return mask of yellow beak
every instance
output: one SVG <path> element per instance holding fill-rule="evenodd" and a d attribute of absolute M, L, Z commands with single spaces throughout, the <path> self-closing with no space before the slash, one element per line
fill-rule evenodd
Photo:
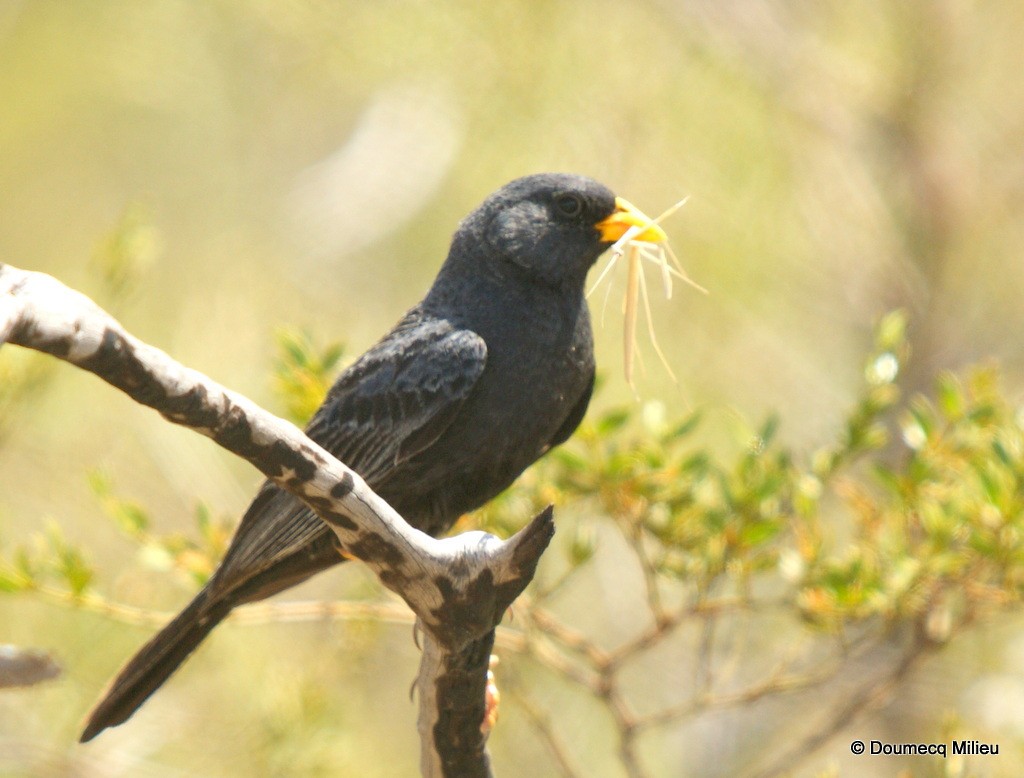
<path fill-rule="evenodd" d="M 649 217 L 623 198 L 617 197 L 615 201 L 616 207 L 614 212 L 596 225 L 601 237 L 602 241 L 612 243 L 620 239 L 629 229 L 634 227 L 639 229 L 633 240 L 649 242 L 659 242 L 667 240 L 667 234 Z"/>

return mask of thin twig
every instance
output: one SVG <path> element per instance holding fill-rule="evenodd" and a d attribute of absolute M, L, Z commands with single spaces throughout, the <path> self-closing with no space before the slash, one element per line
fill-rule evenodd
<path fill-rule="evenodd" d="M 581 778 L 585 774 L 575 766 L 572 759 L 568 748 L 556 732 L 549 715 L 544 712 L 525 695 L 518 692 L 513 691 L 508 694 L 524 712 L 534 728 L 544 741 L 562 776 L 566 778 Z"/>
<path fill-rule="evenodd" d="M 607 666 L 609 662 L 609 655 L 581 632 L 561 622 L 548 611 L 542 608 L 536 607 L 528 609 L 526 617 L 541 632 L 549 637 L 563 647 L 585 658 L 595 670 Z"/>
<path fill-rule="evenodd" d="M 700 642 L 698 647 L 694 683 L 698 696 L 702 696 L 710 693 L 713 681 L 712 666 L 714 659 L 713 649 L 715 645 L 716 631 L 719 622 L 716 614 L 709 614 L 705 620 L 701 631 Z"/>
<path fill-rule="evenodd" d="M 769 766 L 753 774 L 753 778 L 773 778 L 791 773 L 793 769 L 808 758 L 861 715 L 873 704 L 884 697 L 904 679 L 907 675 L 928 652 L 929 644 L 918 636 L 891 671 L 881 680 L 866 684 L 826 720 L 824 724 L 773 761 Z"/>
<path fill-rule="evenodd" d="M 598 694 L 601 687 L 601 676 L 588 668 L 580 667 L 578 663 L 573 662 L 560 651 L 552 647 L 544 636 L 525 633 L 522 653 L 530 656 L 547 669 L 555 671 L 593 693 Z"/>
<path fill-rule="evenodd" d="M 658 572 L 655 566 L 648 556 L 644 543 L 642 521 L 637 517 L 633 522 L 629 532 L 624 534 L 633 549 L 642 571 L 645 585 L 647 603 L 656 624 L 662 623 L 667 617 L 659 589 Z"/>

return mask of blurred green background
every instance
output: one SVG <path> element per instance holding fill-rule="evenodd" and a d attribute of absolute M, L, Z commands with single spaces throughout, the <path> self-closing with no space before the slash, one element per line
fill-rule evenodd
<path fill-rule="evenodd" d="M 895 306 L 908 310 L 913 353 L 903 385 L 926 391 L 937 371 L 990 359 L 1000 362 L 1011 398 L 1024 389 L 1024 50 L 1024 3 L 942 0 L 883 0 L 873 3 L 723 0 L 612 2 L 248 2 L 0 0 L 0 261 L 48 272 L 110 307 L 132 333 L 266 406 L 283 411 L 271 381 L 275 329 L 292 324 L 358 354 L 418 299 L 434 277 L 457 221 L 511 177 L 548 170 L 588 173 L 652 214 L 687 195 L 691 200 L 666 226 L 686 269 L 710 294 L 679 288 L 668 303 L 655 294 L 655 325 L 680 384 L 672 384 L 648 346 L 637 390 L 675 418 L 696 407 L 709 409 L 704 443 L 728 447 L 751 421 L 777 410 L 786 442 L 808 449 L 833 433 L 859 386 L 872 323 Z M 0 773 L 15 775 L 407 775 L 416 767 L 415 710 L 405 697 L 418 657 L 407 627 L 342 622 L 226 626 L 131 723 L 84 748 L 72 745 L 80 719 L 102 684 L 151 631 L 22 597 L 1 597 L 0 642 L 51 648 L 65 665 L 64 678 L 32 690 L 0 693 Z M 238 515 L 258 481 L 254 472 L 196 435 L 177 430 L 80 371 L 4 348 L 0 362 L 31 364 L 50 379 L 0 413 L 0 542 L 15 545 L 52 520 L 90 551 L 110 599 L 169 611 L 186 602 L 190 582 L 140 566 L 133 547 L 104 519 L 86 478 L 98 466 L 151 511 L 160 532 L 193 532 L 196 499 L 220 515 Z M 950 658 L 941 702 L 925 683 L 924 704 L 960 706 L 968 717 L 993 706 L 987 690 L 1000 690 L 1006 739 L 1024 733 L 1020 619 L 982 633 L 964 653 L 985 656 L 979 665 Z M 554 771 L 541 747 L 511 713 L 491 741 L 504 775 Z M 621 327 L 615 294 L 596 338 L 606 382 L 597 406 L 633 401 L 621 371 Z M 352 566 L 310 584 L 295 596 L 358 596 L 374 587 L 366 573 Z M 688 744 L 674 741 L 652 761 L 658 775 L 678 775 Z M 1018 775 L 1006 758 L 985 775 Z M 694 738 L 719 739 L 712 722 Z"/>

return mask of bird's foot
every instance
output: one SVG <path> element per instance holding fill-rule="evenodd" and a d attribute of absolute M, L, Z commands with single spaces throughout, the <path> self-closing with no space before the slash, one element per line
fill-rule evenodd
<path fill-rule="evenodd" d="M 485 736 L 489 734 L 498 719 L 500 696 L 500 692 L 497 686 L 494 669 L 499 662 L 499 657 L 491 654 L 487 676 L 487 683 L 485 693 L 485 714 L 480 729 Z"/>

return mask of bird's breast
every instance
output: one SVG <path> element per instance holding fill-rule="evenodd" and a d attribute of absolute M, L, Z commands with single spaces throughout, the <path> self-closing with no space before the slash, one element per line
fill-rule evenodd
<path fill-rule="evenodd" d="M 534 299 L 530 307 L 506 306 L 503 315 L 468 324 L 487 344 L 487 365 L 455 419 L 434 445 L 403 466 L 405 487 L 417 482 L 420 487 L 406 492 L 417 492 L 421 507 L 408 506 L 411 512 L 425 514 L 416 524 L 429 531 L 442 531 L 461 514 L 479 506 L 509 486 L 521 472 L 546 451 L 559 429 L 589 386 L 594 367 L 592 336 L 587 308 L 581 298 L 577 306 L 541 305 Z"/>

